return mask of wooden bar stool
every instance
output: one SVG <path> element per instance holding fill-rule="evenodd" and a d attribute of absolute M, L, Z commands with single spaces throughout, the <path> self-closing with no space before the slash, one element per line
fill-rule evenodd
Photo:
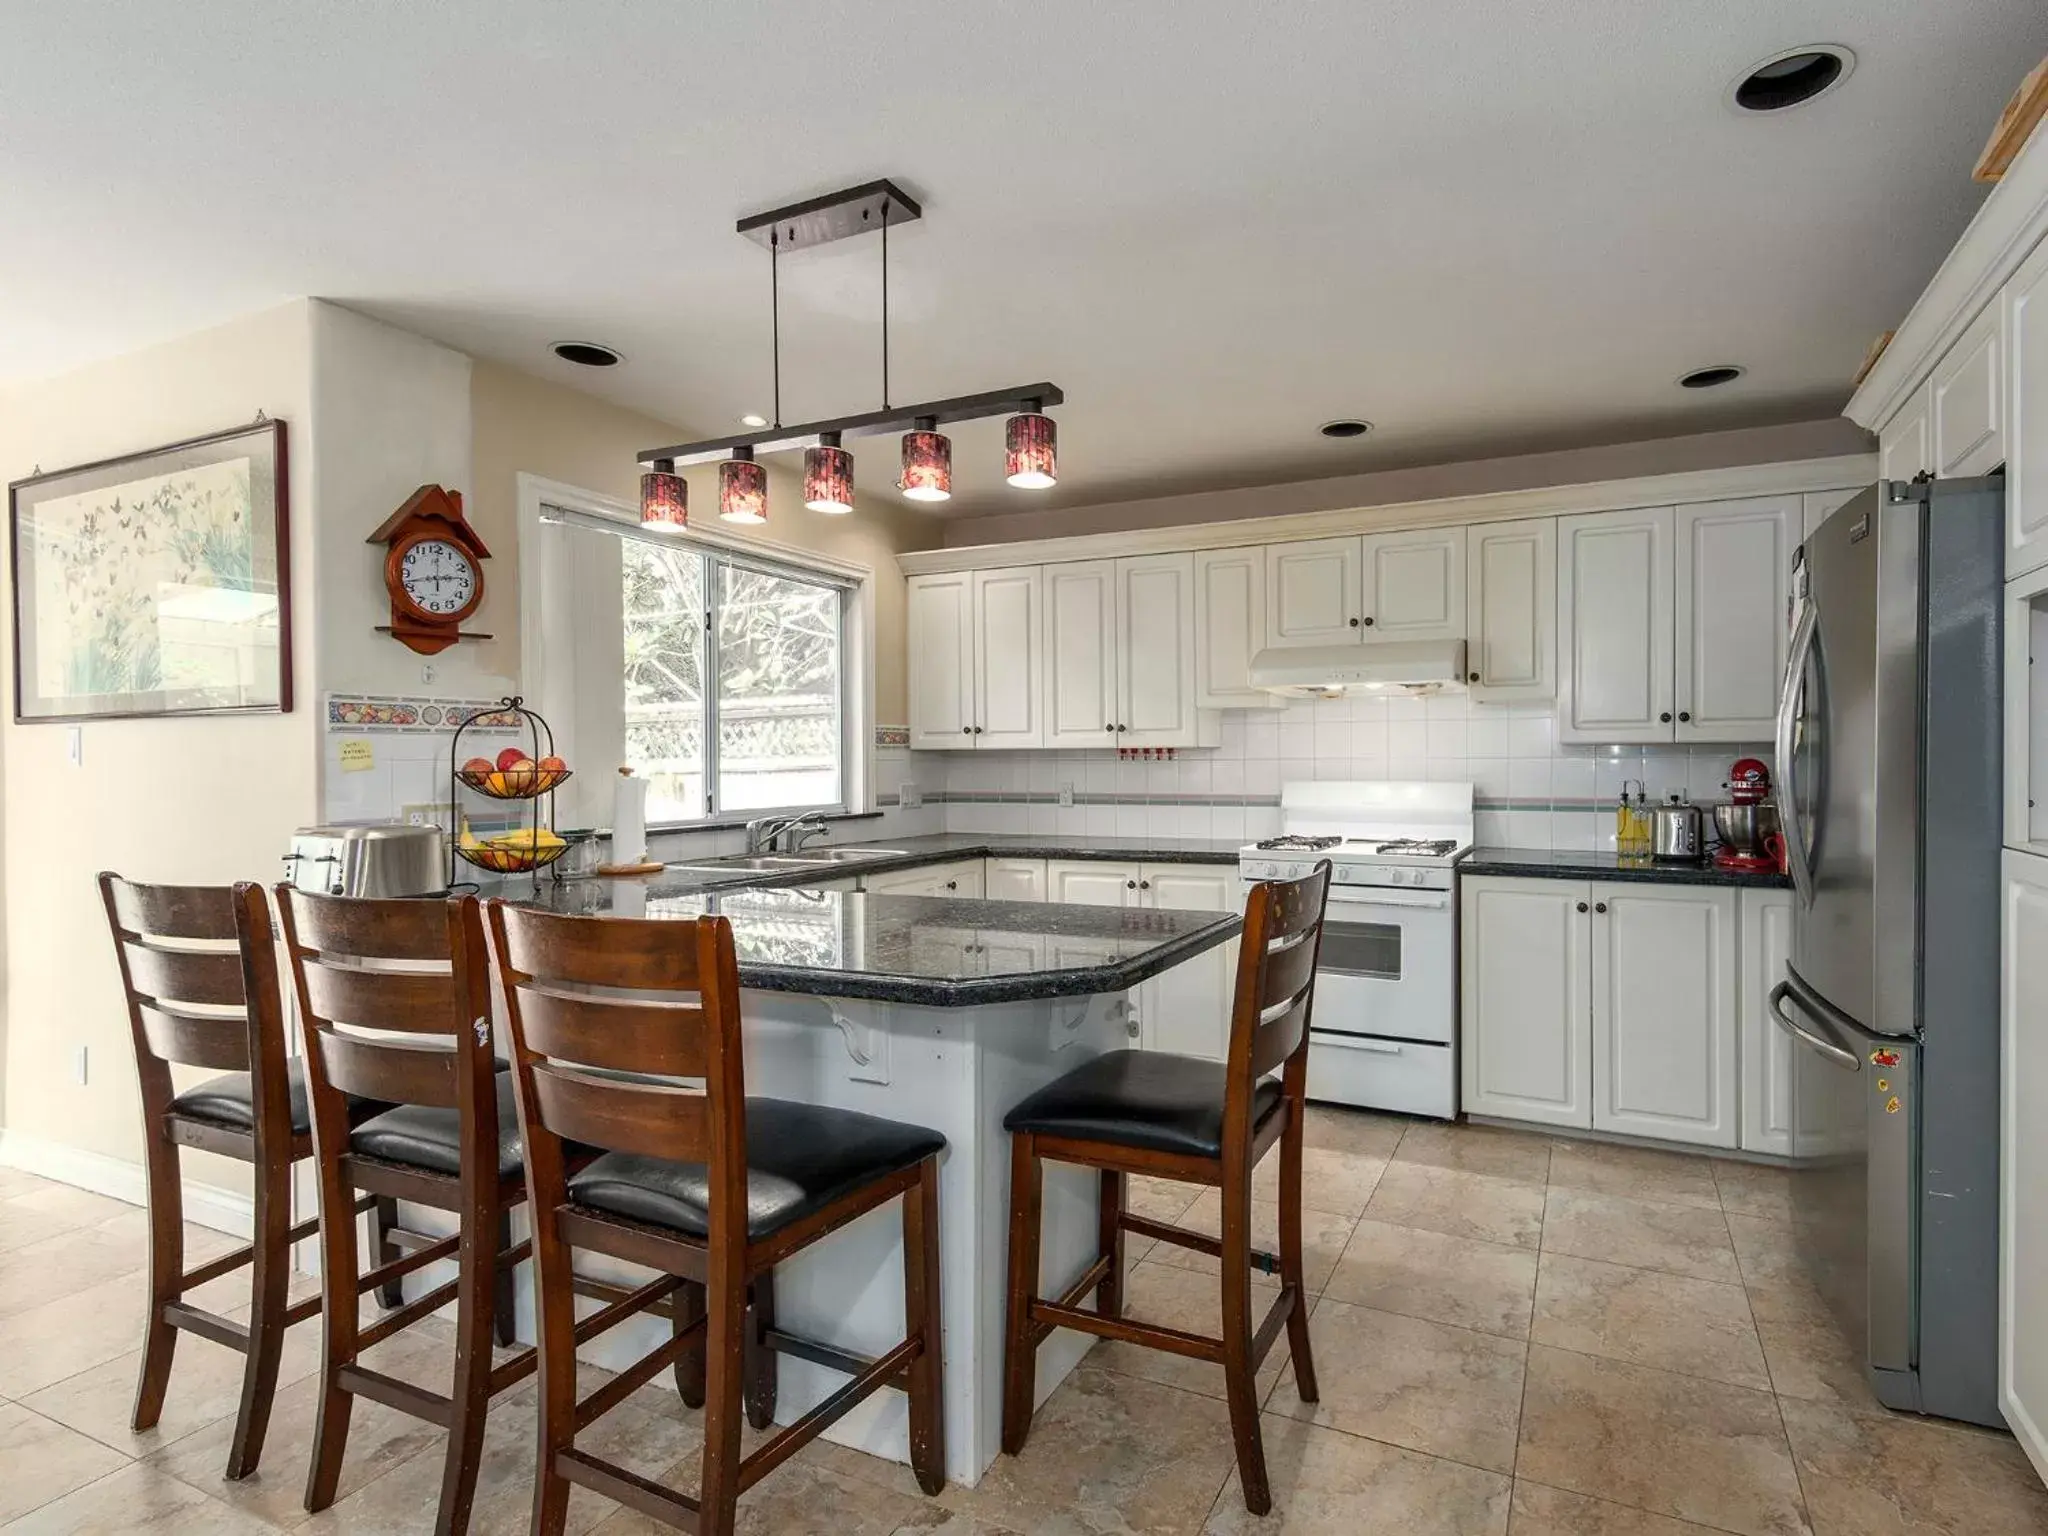
<path fill-rule="evenodd" d="M 299 1062 L 287 1060 L 276 956 L 264 892 L 253 884 L 213 887 L 135 884 L 106 871 L 98 876 L 125 994 L 140 1085 L 151 1236 L 148 1311 L 132 1428 L 144 1432 L 159 1422 L 179 1329 L 245 1353 L 244 1381 L 225 1476 L 240 1480 L 259 1464 L 286 1328 L 317 1313 L 318 1299 L 287 1305 L 291 1244 L 313 1233 L 318 1218 L 290 1224 L 292 1163 L 312 1155 L 310 1114 Z M 252 1164 L 254 1241 L 188 1272 L 184 1270 L 181 1153 L 188 1146 Z M 183 1294 L 246 1264 L 252 1267 L 251 1312 L 246 1325 L 185 1302 Z M 210 1068 L 222 1074 L 178 1092 L 171 1081 L 172 1066 Z M 351 1103 L 344 1112 L 359 1117 L 383 1106 Z"/>
<path fill-rule="evenodd" d="M 529 1348 L 494 1366 L 491 1342 L 502 1282 L 531 1249 L 505 1245 L 509 1215 L 524 1199 L 522 1155 L 509 1075 L 498 1073 L 492 1049 L 487 956 L 476 898 L 382 900 L 317 896 L 280 884 L 276 894 L 304 1035 L 314 1139 L 319 1155 L 324 1336 L 322 1392 L 304 1505 L 317 1512 L 334 1501 L 354 1397 L 363 1396 L 446 1428 L 448 1437 L 435 1529 L 445 1536 L 468 1529 L 490 1399 L 532 1374 L 537 1355 Z M 435 1393 L 359 1363 L 359 1354 L 453 1301 L 458 1305 L 452 1394 Z M 360 1192 L 455 1213 L 461 1230 L 361 1272 L 353 1216 Z M 458 1261 L 457 1277 L 362 1327 L 358 1298 L 450 1255 Z M 353 1124 L 345 1108 L 350 1094 L 396 1106 Z"/>
<path fill-rule="evenodd" d="M 1024 1448 L 1033 1412 L 1037 1349 L 1056 1327 L 1066 1327 L 1222 1365 L 1246 1507 L 1259 1516 L 1271 1506 L 1255 1386 L 1256 1372 L 1285 1327 L 1300 1397 L 1314 1403 L 1318 1394 L 1310 1346 L 1301 1242 L 1301 1183 L 1308 1028 L 1330 866 L 1326 860 L 1302 880 L 1259 884 L 1248 896 L 1227 1058 L 1223 1064 L 1160 1052 L 1118 1051 L 1099 1056 L 1028 1097 L 1005 1118 L 1012 1137 L 1007 1330 L 1004 1362 L 1003 1449 L 1014 1456 Z M 1221 1339 L 1128 1320 L 1122 1314 L 1124 1235 L 1131 1231 L 1220 1258 L 1223 1326 Z M 1057 1301 L 1038 1298 L 1043 1159 L 1101 1170 L 1101 1250 L 1098 1258 Z M 1135 1173 L 1221 1189 L 1221 1240 L 1133 1215 L 1126 1209 L 1126 1179 Z M 1279 1254 L 1251 1246 L 1251 1171 L 1277 1141 L 1280 1148 Z M 1250 1271 L 1254 1266 L 1282 1277 L 1280 1294 L 1262 1322 L 1252 1324 Z M 1091 1291 L 1096 1310 L 1081 1309 Z"/>
<path fill-rule="evenodd" d="M 708 1536 L 730 1536 L 738 1496 L 879 1387 L 908 1392 L 910 1457 L 921 1488 L 936 1494 L 944 1484 L 937 1172 L 943 1136 L 853 1111 L 745 1096 L 737 971 L 730 923 L 721 916 L 686 922 L 561 916 L 491 901 L 488 910 L 513 1050 L 533 1212 L 539 1315 L 541 1421 L 533 1536 L 560 1536 L 571 1484 L 580 1484 L 674 1527 Z M 906 1338 L 876 1360 L 791 1335 L 748 1308 L 749 1287 L 793 1254 L 900 1195 L 902 1202 Z M 578 1449 L 576 1436 L 665 1367 L 699 1352 L 705 1361 L 703 1471 L 697 1500 Z M 749 1393 L 748 1344 L 826 1365 L 852 1379 L 742 1461 L 739 1415 Z M 577 1398 L 575 1348 L 678 1291 L 689 1280 L 703 1286 L 702 1310 L 678 1309 L 671 1338 L 586 1397 Z M 657 1270 L 657 1278 L 577 1321 L 570 1257 L 579 1248 Z M 580 1170 L 570 1164 L 577 1144 L 603 1150 Z"/>

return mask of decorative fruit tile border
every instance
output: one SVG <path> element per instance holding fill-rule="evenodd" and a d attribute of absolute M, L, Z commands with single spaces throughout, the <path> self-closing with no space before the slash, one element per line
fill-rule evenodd
<path fill-rule="evenodd" d="M 498 712 L 499 699 L 486 700 L 343 694 L 327 695 L 327 726 L 330 732 L 369 732 L 447 733 L 468 718 L 473 730 L 510 732 L 519 726 L 518 716 Z"/>
<path fill-rule="evenodd" d="M 909 747 L 910 733 L 907 725 L 876 725 L 874 733 L 874 744 L 878 747 Z"/>

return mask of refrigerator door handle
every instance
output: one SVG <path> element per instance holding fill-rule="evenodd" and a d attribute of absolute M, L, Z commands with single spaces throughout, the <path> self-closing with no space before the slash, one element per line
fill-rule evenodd
<path fill-rule="evenodd" d="M 1817 610 L 1810 601 L 1802 603 L 1792 634 L 1778 705 L 1774 746 L 1781 789 L 1780 820 L 1789 869 L 1798 900 L 1809 908 L 1813 905 L 1815 893 L 1804 830 L 1799 824 L 1795 750 L 1798 703 L 1808 657 L 1817 633 Z"/>
<path fill-rule="evenodd" d="M 1856 1054 L 1804 1027 L 1788 1015 L 1783 1006 L 1792 989 L 1789 981 L 1781 981 L 1769 992 L 1768 1005 L 1773 1018 L 1783 1030 L 1833 1064 L 1855 1071 L 1861 1071 L 1861 1060 Z"/>

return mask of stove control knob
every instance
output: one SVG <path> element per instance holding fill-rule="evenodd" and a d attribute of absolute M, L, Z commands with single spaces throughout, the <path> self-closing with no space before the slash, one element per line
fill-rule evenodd
<path fill-rule="evenodd" d="M 1402 869 L 1397 868 L 1390 871 L 1389 879 L 1391 884 L 1397 885 L 1406 883 L 1408 879 L 1408 872 Z"/>

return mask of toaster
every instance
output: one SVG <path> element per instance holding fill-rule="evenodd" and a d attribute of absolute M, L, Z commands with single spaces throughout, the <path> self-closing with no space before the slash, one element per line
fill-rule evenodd
<path fill-rule="evenodd" d="M 446 834 L 440 826 L 387 821 L 298 828 L 285 861 L 287 882 L 310 893 L 359 897 L 403 897 L 437 895 L 448 887 Z"/>

